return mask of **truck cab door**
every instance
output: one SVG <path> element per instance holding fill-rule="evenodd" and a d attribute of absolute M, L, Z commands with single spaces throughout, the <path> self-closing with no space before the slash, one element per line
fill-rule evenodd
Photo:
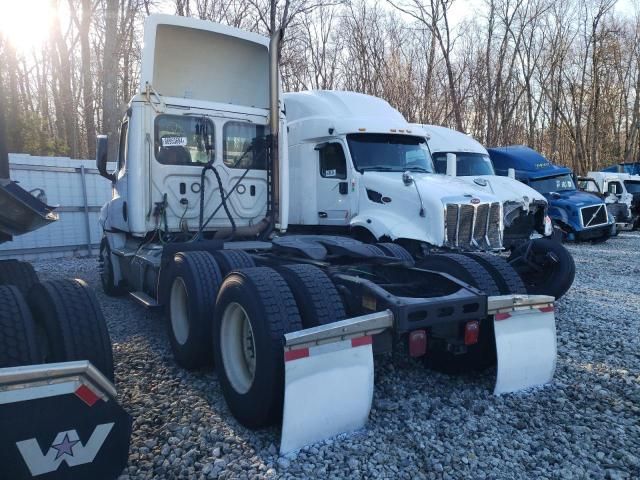
<path fill-rule="evenodd" d="M 128 188 L 127 161 L 129 150 L 129 121 L 127 117 L 121 124 L 117 162 L 117 170 L 114 172 L 115 178 L 113 185 L 112 199 L 109 205 L 109 219 L 110 227 L 124 231 L 129 231 L 128 216 L 128 207 L 127 203 L 128 195 Z"/>
<path fill-rule="evenodd" d="M 351 216 L 351 197 L 355 196 L 350 191 L 349 183 L 350 177 L 346 158 L 342 144 L 338 142 L 326 142 L 316 146 L 318 165 L 316 170 L 317 174 L 317 197 L 318 225 L 348 226 Z"/>

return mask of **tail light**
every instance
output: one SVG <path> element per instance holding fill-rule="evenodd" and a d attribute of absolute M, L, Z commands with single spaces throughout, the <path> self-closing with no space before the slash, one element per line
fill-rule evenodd
<path fill-rule="evenodd" d="M 464 344 L 468 346 L 471 345 L 476 344 L 478 341 L 480 329 L 479 321 L 470 321 L 465 324 L 464 335 Z"/>
<path fill-rule="evenodd" d="M 418 357 L 422 356 L 426 354 L 427 344 L 427 334 L 425 330 L 415 330 L 410 333 L 409 338 L 409 353 L 411 357 Z"/>

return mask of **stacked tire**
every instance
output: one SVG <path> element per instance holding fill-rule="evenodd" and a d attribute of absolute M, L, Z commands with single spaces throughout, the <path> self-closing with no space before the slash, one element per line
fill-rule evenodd
<path fill-rule="evenodd" d="M 222 390 L 230 410 L 239 422 L 250 428 L 260 428 L 277 422 L 281 418 L 284 395 L 284 334 L 342 319 L 346 316 L 340 295 L 330 278 L 320 269 L 311 265 L 291 265 L 274 268 L 263 266 L 256 266 L 251 256 L 242 251 L 222 250 L 212 254 L 204 251 L 176 252 L 169 268 L 166 309 L 170 339 L 176 362 L 186 368 L 198 368 L 214 361 Z"/>
<path fill-rule="evenodd" d="M 110 380 L 114 379 L 112 350 L 106 323 L 94 292 L 80 279 L 67 279 L 39 282 L 33 267 L 26 262 L 4 261 L 0 263 L 0 368 L 46 363 L 53 363 L 87 359 Z"/>

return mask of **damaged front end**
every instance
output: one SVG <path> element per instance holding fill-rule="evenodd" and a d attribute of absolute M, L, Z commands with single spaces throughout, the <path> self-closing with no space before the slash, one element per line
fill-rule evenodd
<path fill-rule="evenodd" d="M 503 219 L 504 225 L 503 242 L 505 249 L 510 249 L 531 239 L 541 236 L 549 236 L 552 232 L 552 227 L 547 215 L 547 202 L 543 200 L 528 200 L 525 196 L 523 200 L 515 201 L 505 201 L 503 204 Z"/>

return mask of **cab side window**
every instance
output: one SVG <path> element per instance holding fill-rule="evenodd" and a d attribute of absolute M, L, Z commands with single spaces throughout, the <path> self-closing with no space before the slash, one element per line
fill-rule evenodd
<path fill-rule="evenodd" d="M 128 121 L 125 121 L 122 125 L 120 134 L 119 149 L 118 160 L 117 171 L 122 171 L 126 166 L 127 151 L 128 139 Z"/>
<path fill-rule="evenodd" d="M 608 192 L 613 194 L 618 195 L 622 194 L 622 187 L 620 183 L 618 182 L 610 182 L 608 185 Z"/>
<path fill-rule="evenodd" d="M 327 143 L 316 147 L 319 154 L 320 175 L 325 178 L 346 179 L 347 175 L 346 160 L 343 149 L 341 144 L 337 143 Z"/>

